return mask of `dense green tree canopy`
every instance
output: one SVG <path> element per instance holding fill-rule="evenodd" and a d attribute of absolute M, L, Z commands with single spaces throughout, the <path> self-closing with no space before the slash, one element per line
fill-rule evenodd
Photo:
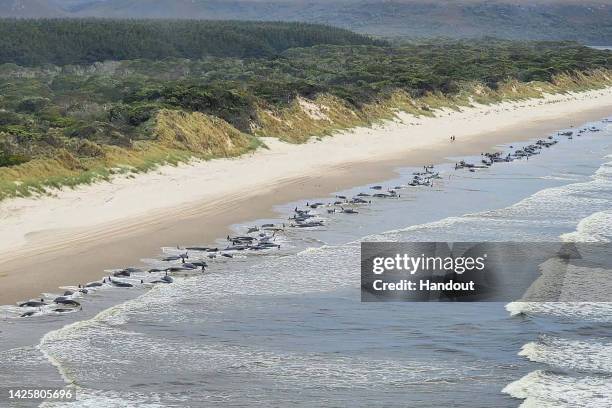
<path fill-rule="evenodd" d="M 230 57 L 264 57 L 274 55 L 292 47 L 305 47 L 321 44 L 347 45 L 352 44 L 381 44 L 377 40 L 339 28 L 314 24 L 218 21 L 124 20 L 90 19 L 77 20 L 59 19 L 20 20 L 14 19 L 0 19 L 0 63 L 10 62 L 29 66 L 47 63 L 59 65 L 89 63 L 106 60 L 149 59 L 155 60 L 169 57 L 200 58 L 207 56 Z"/>

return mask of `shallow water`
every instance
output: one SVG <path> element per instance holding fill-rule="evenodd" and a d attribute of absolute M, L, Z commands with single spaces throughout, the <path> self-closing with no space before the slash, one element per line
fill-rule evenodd
<path fill-rule="evenodd" d="M 559 136 L 559 144 L 532 158 L 472 172 L 437 165 L 442 177 L 433 187 L 411 187 L 400 191 L 401 198 L 378 200 L 359 209 L 358 215 L 320 213 L 326 227 L 306 230 L 290 230 L 280 238 L 282 249 L 210 262 L 210 270 L 151 289 L 107 289 L 82 297 L 83 311 L 67 315 L 46 315 L 25 319 L 13 318 L 16 308 L 3 308 L 4 320 L 0 321 L 0 372 L 7 373 L 0 385 L 52 386 L 70 382 L 79 386 L 79 402 L 44 406 L 112 407 L 235 406 L 330 406 L 506 407 L 527 406 L 603 407 L 611 404 L 612 307 L 605 303 L 581 304 L 474 303 L 470 304 L 360 303 L 359 243 L 363 240 L 420 241 L 608 241 L 612 236 L 612 125 L 596 122 L 603 132 L 588 132 L 571 140 Z M 407 183 L 418 169 L 406 168 L 396 179 L 382 183 L 386 188 Z M 280 213 L 289 215 L 298 202 L 278 207 Z M 350 195 L 369 190 L 363 186 L 337 194 Z M 166 255 L 181 252 L 174 248 L 162 248 Z M 246 225 L 235 225 L 237 232 L 244 233 Z M 322 197 L 311 201 L 330 201 L 334 198 Z"/>

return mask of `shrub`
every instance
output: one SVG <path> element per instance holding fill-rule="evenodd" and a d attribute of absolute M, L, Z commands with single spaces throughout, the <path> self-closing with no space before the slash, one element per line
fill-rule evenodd
<path fill-rule="evenodd" d="M 0 151 L 0 167 L 7 167 L 21 164 L 29 161 L 30 159 L 25 156 L 17 154 L 8 154 L 10 153 Z"/>
<path fill-rule="evenodd" d="M 17 108 L 17 112 L 32 113 L 36 113 L 42 111 L 50 102 L 49 98 L 39 97 L 32 97 L 23 99 L 18 103 Z"/>

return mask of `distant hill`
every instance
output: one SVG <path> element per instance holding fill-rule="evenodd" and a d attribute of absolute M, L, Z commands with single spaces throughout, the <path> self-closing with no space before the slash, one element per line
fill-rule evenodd
<path fill-rule="evenodd" d="M 246 58 L 274 56 L 290 48 L 320 45 L 377 45 L 383 42 L 340 28 L 322 25 L 294 22 L 253 22 L 185 20 L 120 20 L 98 19 L 0 19 L 0 63 L 15 63 L 21 65 L 35 65 L 47 63 L 59 65 L 91 63 L 99 61 L 141 59 L 159 60 L 171 57 L 197 59 L 209 56 Z"/>
<path fill-rule="evenodd" d="M 23 17 L 56 17 L 67 16 L 71 14 L 63 10 L 62 3 L 58 4 L 44 0 L 0 0 L 0 16 L 5 17 L 14 17 L 18 18 Z"/>
<path fill-rule="evenodd" d="M 612 0 L 462 0 L 229 0 L 0 0 L 0 17 L 89 17 L 134 18 L 221 19 L 284 21 L 298 21 L 329 24 L 371 34 L 386 36 L 421 37 L 441 36 L 454 37 L 472 37 L 493 36 L 502 38 L 552 40 L 564 39 L 602 45 L 612 44 Z"/>

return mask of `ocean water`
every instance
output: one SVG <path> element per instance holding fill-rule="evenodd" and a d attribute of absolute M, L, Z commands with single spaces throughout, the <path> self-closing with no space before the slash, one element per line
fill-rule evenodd
<path fill-rule="evenodd" d="M 217 406 L 444 407 L 608 407 L 612 405 L 612 305 L 608 303 L 360 303 L 359 242 L 363 241 L 545 241 L 609 242 L 612 237 L 612 125 L 604 121 L 587 124 L 603 130 L 572 137 L 557 137 L 561 142 L 535 157 L 471 172 L 446 164 L 436 166 L 442 177 L 431 187 L 411 187 L 400 190 L 400 198 L 376 200 L 358 209 L 358 215 L 319 213 L 326 226 L 312 229 L 290 229 L 277 238 L 282 248 L 210 261 L 209 270 L 176 278 L 173 284 L 145 288 L 138 284 L 141 277 L 150 280 L 150 274 L 132 276 L 136 288 L 104 288 L 80 298 L 82 311 L 64 314 L 50 312 L 28 318 L 15 317 L 23 310 L 13 306 L 0 308 L 0 387 L 15 386 L 48 387 L 74 383 L 78 388 L 78 402 L 44 403 L 44 407 L 202 407 Z M 278 207 L 280 218 L 233 226 L 237 232 L 243 234 L 248 226 L 265 222 L 283 222 L 302 201 Z M 406 184 L 419 169 L 404 168 L 395 180 L 380 181 L 385 188 Z M 371 193 L 367 185 L 337 193 L 349 196 L 364 191 Z M 160 257 L 183 252 L 170 247 L 160 249 Z M 321 197 L 308 200 L 330 202 L 334 197 Z M 150 258 L 152 267 L 168 264 Z M 185 241 L 184 246 L 213 244 Z M 38 406 L 35 402 L 5 406 Z M 202 255 L 191 251 L 190 260 Z"/>

